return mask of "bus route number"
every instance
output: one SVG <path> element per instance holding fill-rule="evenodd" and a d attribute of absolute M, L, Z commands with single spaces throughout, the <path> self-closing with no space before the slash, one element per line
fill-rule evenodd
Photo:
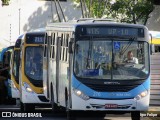
<path fill-rule="evenodd" d="M 99 92 L 93 92 L 93 96 L 96 97 L 100 97 L 101 95 L 101 93 Z"/>
<path fill-rule="evenodd" d="M 108 32 L 108 34 L 113 35 L 129 35 L 129 33 L 128 29 L 109 29 Z"/>
<path fill-rule="evenodd" d="M 88 34 L 95 35 L 93 34 L 97 35 L 95 34 L 100 34 L 99 28 L 88 28 L 87 31 Z"/>
<path fill-rule="evenodd" d="M 35 37 L 35 43 L 43 43 L 43 37 Z"/>

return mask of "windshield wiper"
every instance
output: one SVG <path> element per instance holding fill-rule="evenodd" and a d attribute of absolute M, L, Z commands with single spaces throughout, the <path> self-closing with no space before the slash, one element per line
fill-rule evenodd
<path fill-rule="evenodd" d="M 93 36 L 91 36 L 89 42 L 89 47 L 88 52 L 87 61 L 86 68 L 90 68 L 90 65 L 89 64 L 91 59 L 91 55 L 92 45 L 93 44 L 91 40 L 92 40 Z"/>
<path fill-rule="evenodd" d="M 129 45 L 125 45 L 127 46 L 123 49 L 122 50 L 120 53 L 120 55 L 123 55 L 133 42 L 136 38 L 137 37 L 133 37 L 129 39 L 131 41 L 127 44 Z"/>

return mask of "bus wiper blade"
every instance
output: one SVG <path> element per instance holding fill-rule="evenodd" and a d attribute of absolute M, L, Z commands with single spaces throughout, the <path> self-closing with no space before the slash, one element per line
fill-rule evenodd
<path fill-rule="evenodd" d="M 130 41 L 126 47 L 125 47 L 120 53 L 122 56 L 126 51 L 136 38 L 137 37 L 132 37 L 129 39 Z"/>

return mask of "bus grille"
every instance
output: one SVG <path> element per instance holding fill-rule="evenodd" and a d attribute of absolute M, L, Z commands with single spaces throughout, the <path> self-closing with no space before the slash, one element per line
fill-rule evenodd
<path fill-rule="evenodd" d="M 103 92 L 127 92 L 133 89 L 139 85 L 140 84 L 136 85 L 138 84 L 132 85 L 106 85 L 92 84 L 88 84 L 88 83 L 85 85 L 92 89 L 96 91 Z"/>

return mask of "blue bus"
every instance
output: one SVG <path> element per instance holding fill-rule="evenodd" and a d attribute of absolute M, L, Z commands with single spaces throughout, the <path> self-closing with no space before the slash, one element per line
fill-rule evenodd
<path fill-rule="evenodd" d="M 11 88 L 11 83 L 10 76 L 11 78 L 10 71 L 10 60 L 13 48 L 15 47 L 13 46 L 8 46 L 10 47 L 3 48 L 1 52 L 0 53 L 0 87 L 1 85 L 0 93 L 2 104 L 12 104 L 13 102 L 13 104 L 16 102 L 14 101 L 16 100 L 12 99 Z"/>
<path fill-rule="evenodd" d="M 140 111 L 145 111 L 149 108 L 150 90 L 150 58 L 149 35 L 148 30 L 145 26 L 132 24 L 118 23 L 110 21 L 100 20 L 92 19 L 94 20 L 80 20 L 63 23 L 51 23 L 46 28 L 46 38 L 44 44 L 43 67 L 43 88 L 45 96 L 51 101 L 53 110 L 57 110 L 59 105 L 66 108 L 68 119 L 70 116 L 71 111 L 122 111 L 120 112 L 126 111 L 131 112 L 132 120 L 136 120 L 140 119 Z"/>

